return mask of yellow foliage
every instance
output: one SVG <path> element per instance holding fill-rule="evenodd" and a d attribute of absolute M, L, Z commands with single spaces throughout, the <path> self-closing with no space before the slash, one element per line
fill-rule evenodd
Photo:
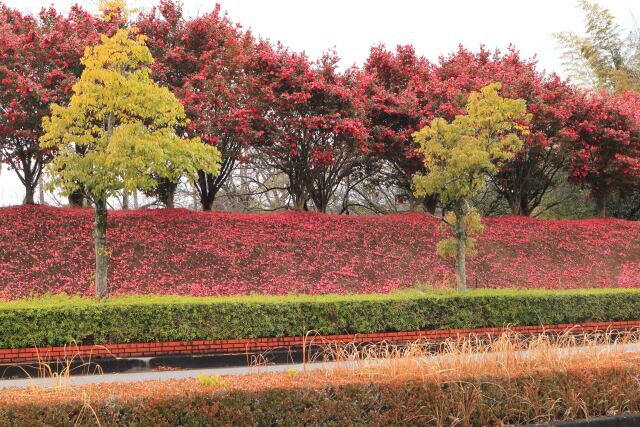
<path fill-rule="evenodd" d="M 480 213 L 476 209 L 472 209 L 466 213 L 464 219 L 466 227 L 466 239 L 465 244 L 468 257 L 476 254 L 476 239 L 472 236 L 482 233 L 484 226 L 481 221 Z M 439 253 L 441 257 L 446 258 L 456 257 L 457 243 L 456 238 L 450 238 L 438 242 L 437 247 Z M 455 234 L 456 230 L 456 214 L 450 210 L 445 217 L 445 221 L 440 224 L 447 232 Z"/>
<path fill-rule="evenodd" d="M 137 9 L 128 9 L 126 0 L 102 0 L 99 2 L 98 9 L 102 15 L 102 19 L 106 22 L 110 22 L 116 18 L 120 18 L 124 23 L 128 20 L 131 15 L 137 12 Z"/>
<path fill-rule="evenodd" d="M 418 151 L 424 156 L 424 163 L 428 173 L 415 175 L 413 181 L 416 195 L 421 196 L 437 194 L 444 204 L 454 203 L 461 199 L 467 199 L 483 189 L 489 176 L 496 173 L 499 167 L 506 161 L 510 160 L 522 147 L 520 136 L 527 132 L 526 124 L 530 119 L 524 100 L 517 100 L 499 97 L 500 84 L 493 84 L 469 95 L 466 115 L 457 115 L 451 124 L 440 118 L 436 118 L 430 124 L 412 135 L 419 146 Z"/>
<path fill-rule="evenodd" d="M 220 153 L 216 148 L 201 143 L 198 138 L 185 138 L 179 130 L 188 123 L 182 105 L 168 89 L 157 85 L 151 79 L 149 66 L 153 59 L 141 36 L 131 37 L 127 30 L 122 29 L 110 38 L 103 36 L 101 44 L 86 49 L 82 62 L 85 67 L 80 79 L 73 87 L 73 95 L 68 106 L 52 105 L 51 116 L 43 119 L 44 134 L 40 139 L 42 148 L 55 149 L 55 156 L 49 167 L 53 179 L 51 184 L 67 194 L 83 187 L 95 200 L 104 200 L 119 190 L 149 190 L 157 184 L 154 175 L 175 181 L 185 174 L 193 178 L 200 169 L 216 175 L 219 169 Z"/>

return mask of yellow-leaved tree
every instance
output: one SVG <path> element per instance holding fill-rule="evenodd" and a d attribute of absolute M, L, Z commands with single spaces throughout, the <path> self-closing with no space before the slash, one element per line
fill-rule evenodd
<path fill-rule="evenodd" d="M 183 175 L 194 178 L 199 169 L 217 175 L 219 168 L 220 154 L 217 148 L 200 143 L 198 138 L 187 138 L 176 130 L 183 128 L 187 121 L 182 105 L 169 90 L 154 83 L 151 78 L 152 56 L 142 37 L 120 28 L 112 37 L 103 36 L 100 44 L 86 49 L 82 62 L 85 68 L 79 80 L 73 87 L 73 94 L 68 106 L 52 105 L 51 115 L 43 120 L 44 133 L 40 140 L 41 147 L 55 150 L 53 161 L 49 164 L 49 172 L 52 177 L 51 186 L 59 188 L 65 195 L 81 190 L 95 207 L 95 222 L 94 241 L 96 261 L 95 281 L 97 298 L 108 298 L 108 261 L 106 239 L 107 213 L 107 200 L 119 191 L 150 190 L 157 184 L 157 176 L 176 181 Z"/>
<path fill-rule="evenodd" d="M 413 134 L 414 139 L 419 146 L 418 151 L 423 155 L 427 174 L 418 174 L 413 177 L 416 196 L 438 195 L 442 203 L 450 209 L 451 214 L 442 219 L 454 231 L 454 238 L 439 243 L 440 255 L 455 257 L 455 269 L 458 288 L 466 291 L 466 254 L 468 249 L 473 249 L 474 245 L 470 234 L 482 230 L 479 213 L 473 208 L 473 199 L 486 187 L 489 177 L 495 174 L 504 162 L 513 158 L 522 147 L 521 135 L 527 132 L 530 116 L 526 111 L 525 101 L 503 98 L 499 94 L 500 84 L 491 84 L 480 91 L 471 93 L 466 106 L 467 114 L 459 115 L 450 123 L 441 118 L 434 119 L 430 125 Z"/>

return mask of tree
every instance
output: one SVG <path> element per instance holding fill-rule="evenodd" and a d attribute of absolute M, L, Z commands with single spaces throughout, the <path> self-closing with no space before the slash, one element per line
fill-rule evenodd
<path fill-rule="evenodd" d="M 618 95 L 609 94 L 605 92 L 597 93 L 585 92 L 582 96 L 571 119 L 572 127 L 567 132 L 567 137 L 573 144 L 572 158 L 569 165 L 570 179 L 572 183 L 589 188 L 596 203 L 596 209 L 598 217 L 606 217 L 606 199 L 612 194 L 622 196 L 634 189 L 640 188 L 640 95 L 628 91 Z"/>
<path fill-rule="evenodd" d="M 499 172 L 490 179 L 497 194 L 506 200 L 513 215 L 531 215 L 541 204 L 545 195 L 558 185 L 561 172 L 565 169 L 569 155 L 563 136 L 569 118 L 575 106 L 576 100 L 573 89 L 555 74 L 546 75 L 537 71 L 535 59 L 524 60 L 515 48 L 511 47 L 504 53 L 498 51 L 490 52 L 482 47 L 476 53 L 461 47 L 454 54 L 441 58 L 438 66 L 434 70 L 428 90 L 428 98 L 436 116 L 451 120 L 454 116 L 463 113 L 468 94 L 494 82 L 500 82 L 502 86 L 500 94 L 505 97 L 515 99 L 524 99 L 531 114 L 530 132 L 522 137 L 524 146 L 514 158 L 504 163 Z"/>
<path fill-rule="evenodd" d="M 50 165 L 52 184 L 67 194 L 82 188 L 95 207 L 95 222 L 94 241 L 96 261 L 96 297 L 108 298 L 106 233 L 107 219 L 107 199 L 120 191 L 148 190 L 158 184 L 154 176 L 176 180 L 185 173 L 189 176 L 195 176 L 197 170 L 206 170 L 213 174 L 218 171 L 219 153 L 215 148 L 201 144 L 197 138 L 187 139 L 176 133 L 176 128 L 187 124 L 183 107 L 168 89 L 159 86 L 151 80 L 149 66 L 153 60 L 142 35 L 131 39 L 129 31 L 120 28 L 110 39 L 103 35 L 101 44 L 88 48 L 82 60 L 85 68 L 79 80 L 73 87 L 73 94 L 68 106 L 52 105 L 51 116 L 43 119 L 44 135 L 40 138 L 43 149 L 58 149 Z"/>
<path fill-rule="evenodd" d="M 188 27 L 188 35 L 205 28 L 207 44 L 202 47 L 203 54 L 199 58 L 202 65 L 198 73 L 191 76 L 185 86 L 185 94 L 183 102 L 188 113 L 193 119 L 189 127 L 190 132 L 200 135 L 203 142 L 217 147 L 222 154 L 221 170 L 217 176 L 199 170 L 195 184 L 200 197 L 202 209 L 207 211 L 212 209 L 215 198 L 240 162 L 248 158 L 248 148 L 259 145 L 262 140 L 264 119 L 260 105 L 261 98 L 258 92 L 259 76 L 252 72 L 257 46 L 251 33 L 241 31 L 216 9 L 213 12 L 195 20 Z"/>
<path fill-rule="evenodd" d="M 359 76 L 359 83 L 365 95 L 366 124 L 369 132 L 367 147 L 373 157 L 380 159 L 389 166 L 387 173 L 384 165 L 380 167 L 385 185 L 393 185 L 410 198 L 413 209 L 418 204 L 413 200 L 412 176 L 419 172 L 425 173 L 423 162 L 411 135 L 429 122 L 433 117 L 426 89 L 433 72 L 433 67 L 425 58 L 417 56 L 413 46 L 397 46 L 395 53 L 382 46 L 374 46 Z M 430 197 L 422 201 L 429 212 L 434 213 L 436 198 Z"/>
<path fill-rule="evenodd" d="M 455 231 L 455 266 L 458 289 L 466 290 L 466 250 L 474 242 L 469 240 L 469 225 L 473 226 L 473 231 L 478 229 L 479 218 L 472 208 L 472 199 L 485 188 L 490 177 L 496 174 L 503 163 L 513 158 L 523 145 L 520 135 L 526 134 L 529 118 L 524 100 L 507 99 L 499 96 L 500 84 L 492 84 L 477 92 L 471 92 L 467 102 L 467 114 L 456 116 L 450 124 L 442 118 L 435 118 L 430 125 L 415 133 L 414 137 L 424 158 L 425 167 L 428 171 L 427 175 L 418 174 L 414 177 L 415 193 L 420 196 L 437 194 L 453 214 L 453 221 L 443 218 Z M 444 255 L 451 255 L 451 243 L 445 242 L 440 247 Z"/>
<path fill-rule="evenodd" d="M 67 102 L 71 93 L 71 89 L 81 72 L 80 59 L 86 45 L 96 43 L 99 39 L 96 19 L 77 6 L 73 6 L 66 17 L 57 13 L 53 8 L 43 9 L 37 16 L 25 15 L 0 3 L 0 156 L 16 173 L 25 188 L 24 203 L 34 204 L 34 194 L 45 164 L 51 159 L 51 150 L 39 147 L 38 138 L 42 135 L 41 119 L 49 113 L 49 102 Z"/>
<path fill-rule="evenodd" d="M 256 105 L 258 98 L 252 92 L 256 79 L 249 71 L 257 43 L 249 31 L 243 31 L 221 12 L 219 4 L 211 12 L 190 20 L 185 18 L 180 4 L 170 0 L 162 0 L 159 7 L 139 16 L 136 25 L 149 38 L 147 43 L 156 61 L 152 67 L 154 80 L 169 86 L 184 105 L 187 116 L 190 120 L 188 131 L 199 136 L 203 142 L 217 147 L 222 155 L 220 174 L 214 175 L 199 171 L 197 179 L 194 183 L 199 194 L 202 210 L 211 210 L 216 196 L 251 145 L 260 141 L 260 127 L 258 123 L 262 117 Z M 175 184 L 167 183 L 161 187 L 165 193 L 175 188 Z"/>
<path fill-rule="evenodd" d="M 304 54 L 293 53 L 281 48 L 275 50 L 262 46 L 254 70 L 259 76 L 260 97 L 264 100 L 262 109 L 265 119 L 265 145 L 259 149 L 268 167 L 278 170 L 288 177 L 287 189 L 291 197 L 294 210 L 308 209 L 308 202 L 312 201 L 317 211 L 326 212 L 330 200 L 341 183 L 357 169 L 363 166 L 367 160 L 363 150 L 366 139 L 366 130 L 362 118 L 361 99 L 350 73 L 340 74 L 336 69 L 338 58 L 333 54 L 328 54 L 311 64 Z"/>
<path fill-rule="evenodd" d="M 563 49 L 565 67 L 573 80 L 584 87 L 620 93 L 626 90 L 640 91 L 640 41 L 638 29 L 625 36 L 609 10 L 593 2 L 586 0 L 577 0 L 585 15 L 585 36 L 570 32 L 562 32 L 554 34 Z"/>

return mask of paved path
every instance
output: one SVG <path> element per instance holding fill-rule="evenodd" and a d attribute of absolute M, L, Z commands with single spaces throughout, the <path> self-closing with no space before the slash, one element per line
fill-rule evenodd
<path fill-rule="evenodd" d="M 338 365 L 342 368 L 352 368 L 363 363 L 344 362 L 315 362 L 304 365 L 300 363 L 290 364 L 267 365 L 256 367 L 228 367 L 178 370 L 174 371 L 153 371 L 135 372 L 95 375 L 81 375 L 66 377 L 60 379 L 50 378 L 40 378 L 0 380 L 0 389 L 12 387 L 54 387 L 62 385 L 81 385 L 101 383 L 122 383 L 153 380 L 162 380 L 192 378 L 202 375 L 231 375 L 270 372 L 286 372 L 293 369 L 299 372 L 306 370 L 332 369 Z M 630 344 L 606 345 L 596 347 L 583 347 L 563 348 L 555 350 L 558 354 L 567 353 L 575 353 L 598 350 L 607 351 L 614 349 L 626 352 L 640 353 L 640 342 Z M 439 356 L 435 355 L 419 359 L 426 363 L 433 359 L 447 356 Z M 386 363 L 385 359 L 377 359 L 373 361 L 367 361 L 368 365 L 380 363 Z M 480 358 L 491 357 L 491 354 L 479 353 L 475 356 Z M 519 355 L 526 358 L 529 353 L 528 351 L 517 351 Z"/>
<path fill-rule="evenodd" d="M 334 367 L 336 362 L 324 362 L 320 363 L 307 363 L 306 367 L 302 364 L 289 364 L 267 365 L 256 367 L 230 367 L 160 371 L 131 372 L 96 375 L 77 375 L 59 379 L 51 378 L 32 378 L 22 379 L 0 380 L 0 389 L 12 387 L 53 387 L 61 385 L 80 385 L 100 383 L 122 383 L 153 380 L 160 380 L 194 378 L 200 375 L 233 375 L 266 372 L 286 372 L 293 369 L 301 373 L 304 369 L 308 370 L 329 369 Z M 346 364 L 341 362 L 341 366 L 349 366 Z"/>

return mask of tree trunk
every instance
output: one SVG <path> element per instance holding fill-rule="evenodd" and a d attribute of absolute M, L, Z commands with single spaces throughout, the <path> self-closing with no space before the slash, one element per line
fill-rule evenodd
<path fill-rule="evenodd" d="M 157 187 L 156 192 L 157 197 L 161 204 L 162 204 L 167 208 L 174 208 L 174 198 L 178 183 L 176 182 L 172 182 L 167 179 L 163 178 L 159 178 Z"/>
<path fill-rule="evenodd" d="M 29 185 L 26 185 L 25 188 L 26 191 L 24 200 L 24 204 L 29 205 L 31 205 L 35 204 L 34 197 L 35 189 Z"/>
<path fill-rule="evenodd" d="M 507 199 L 508 203 L 511 210 L 511 214 L 515 216 L 519 216 L 520 214 L 521 205 L 518 198 L 513 195 L 512 195 Z"/>
<path fill-rule="evenodd" d="M 520 215 L 525 216 L 530 216 L 533 209 L 533 208 L 530 207 L 529 202 L 525 196 L 524 195 L 520 197 Z"/>
<path fill-rule="evenodd" d="M 457 248 L 455 266 L 456 276 L 458 289 L 461 291 L 466 291 L 466 248 L 467 234 L 464 209 L 458 207 L 454 210 L 456 218 L 456 228 L 455 232 Z"/>
<path fill-rule="evenodd" d="M 95 282 L 96 286 L 95 293 L 98 299 L 108 299 L 108 285 L 107 281 L 108 271 L 108 257 L 106 243 L 107 209 L 105 200 L 95 200 L 95 219 L 94 240 L 96 267 L 95 274 Z"/>
<path fill-rule="evenodd" d="M 138 192 L 136 189 L 133 193 L 133 201 L 134 209 L 136 209 L 136 211 L 139 207 L 138 196 Z"/>
<path fill-rule="evenodd" d="M 44 205 L 45 203 L 45 193 L 43 185 L 43 181 L 42 176 L 41 176 L 38 183 L 39 197 L 39 204 Z"/>
<path fill-rule="evenodd" d="M 198 184 L 200 192 L 200 203 L 203 211 L 209 211 L 213 210 L 213 206 L 217 192 L 219 188 L 215 184 L 215 179 L 213 175 L 206 173 L 202 171 L 198 171 Z"/>
<path fill-rule="evenodd" d="M 293 198 L 293 207 L 295 211 L 302 211 L 307 210 L 306 205 L 306 201 L 302 196 L 298 196 Z"/>
<path fill-rule="evenodd" d="M 530 216 L 531 212 L 529 207 L 529 203 L 525 195 L 518 195 L 514 194 L 508 198 L 508 203 L 510 207 L 512 215 L 517 216 Z"/>
<path fill-rule="evenodd" d="M 122 199 L 122 209 L 124 210 L 128 210 L 129 208 L 129 195 L 127 191 L 125 190 L 123 190 Z"/>
<path fill-rule="evenodd" d="M 173 209 L 174 208 L 175 188 L 171 188 L 173 189 L 168 189 L 166 194 L 165 197 L 164 203 L 165 207 L 169 209 Z"/>
<path fill-rule="evenodd" d="M 82 191 L 75 191 L 69 195 L 68 198 L 68 202 L 70 207 L 81 208 L 81 207 L 85 207 L 85 199 L 84 195 Z"/>
<path fill-rule="evenodd" d="M 597 217 L 601 218 L 605 218 L 607 214 L 606 213 L 606 208 L 607 192 L 603 190 L 600 190 L 595 193 L 596 203 L 596 213 Z"/>
<path fill-rule="evenodd" d="M 423 200 L 423 205 L 424 211 L 432 215 L 436 215 L 435 214 L 438 202 L 438 197 L 435 195 L 429 195 L 431 196 L 426 196 Z"/>

